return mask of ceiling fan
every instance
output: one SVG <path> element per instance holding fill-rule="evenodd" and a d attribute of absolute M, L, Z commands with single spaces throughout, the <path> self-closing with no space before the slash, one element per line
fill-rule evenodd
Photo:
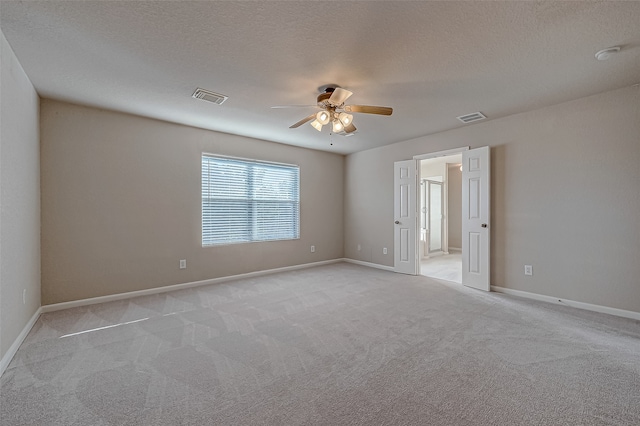
<path fill-rule="evenodd" d="M 363 105 L 344 105 L 345 102 L 353 93 L 336 85 L 329 85 L 320 87 L 321 92 L 317 98 L 317 106 L 322 110 L 306 117 L 290 126 L 290 128 L 296 128 L 310 121 L 311 126 L 320 132 L 323 126 L 331 123 L 333 133 L 347 135 L 352 134 L 357 130 L 353 123 L 353 117 L 351 113 L 359 113 L 385 115 L 391 115 L 394 110 L 390 107 L 373 106 Z M 300 105 L 301 106 L 275 106 L 271 108 L 282 108 L 309 107 Z"/>

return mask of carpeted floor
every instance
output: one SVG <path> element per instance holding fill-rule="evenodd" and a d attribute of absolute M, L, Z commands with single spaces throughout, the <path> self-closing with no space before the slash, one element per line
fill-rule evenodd
<path fill-rule="evenodd" d="M 19 425 L 640 425 L 640 322 L 492 293 L 485 293 L 443 283 L 421 276 L 409 276 L 344 263 L 43 314 L 0 380 L 0 423 L 4 426 Z"/>

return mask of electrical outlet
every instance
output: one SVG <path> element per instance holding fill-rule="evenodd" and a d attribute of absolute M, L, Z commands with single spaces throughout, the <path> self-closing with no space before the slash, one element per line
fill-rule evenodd
<path fill-rule="evenodd" d="M 315 251 L 315 245 L 311 245 L 310 249 L 313 254 Z"/>
<path fill-rule="evenodd" d="M 359 243 L 357 246 L 357 251 L 361 251 L 361 246 Z"/>
<path fill-rule="evenodd" d="M 524 265 L 524 274 L 528 276 L 532 276 L 533 274 L 532 269 L 532 265 Z"/>
<path fill-rule="evenodd" d="M 180 269 L 186 269 L 187 265 L 186 264 L 186 259 L 184 259 L 179 261 L 179 265 Z"/>
<path fill-rule="evenodd" d="M 388 251 L 386 247 L 384 248 L 383 249 L 383 253 L 385 256 L 388 252 Z"/>

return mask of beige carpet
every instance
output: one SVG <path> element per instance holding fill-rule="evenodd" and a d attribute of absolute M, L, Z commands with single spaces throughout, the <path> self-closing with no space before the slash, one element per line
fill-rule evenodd
<path fill-rule="evenodd" d="M 446 285 L 422 276 L 413 277 L 347 264 L 327 266 L 45 314 L 40 318 L 0 381 L 0 423 L 4 426 L 17 425 L 640 425 L 640 324 L 636 321 Z"/>

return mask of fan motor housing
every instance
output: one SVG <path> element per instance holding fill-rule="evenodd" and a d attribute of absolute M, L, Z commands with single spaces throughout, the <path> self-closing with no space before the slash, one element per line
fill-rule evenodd
<path fill-rule="evenodd" d="M 331 93 L 323 93 L 317 96 L 317 103 L 320 104 L 327 100 L 331 97 Z"/>

